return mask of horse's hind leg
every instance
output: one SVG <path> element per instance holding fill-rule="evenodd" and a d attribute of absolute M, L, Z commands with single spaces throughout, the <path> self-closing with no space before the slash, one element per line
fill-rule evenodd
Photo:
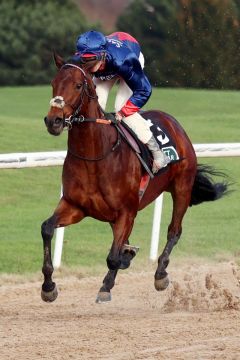
<path fill-rule="evenodd" d="M 52 280 L 53 267 L 52 263 L 51 252 L 51 241 L 54 234 L 54 229 L 60 226 L 66 226 L 80 221 L 84 216 L 83 212 L 79 209 L 70 204 L 63 198 L 60 201 L 58 206 L 54 213 L 50 218 L 43 222 L 41 229 L 42 236 L 43 240 L 44 256 L 42 271 L 44 276 L 44 283 L 43 281 L 41 296 L 43 300 L 47 302 L 51 302 L 55 300 L 58 295 L 56 285 Z"/>
<path fill-rule="evenodd" d="M 162 290 L 166 289 L 169 283 L 168 275 L 166 269 L 169 263 L 169 257 L 174 246 L 178 241 L 181 235 L 182 231 L 182 220 L 190 202 L 191 192 L 192 187 L 191 182 L 187 176 L 178 179 L 177 185 L 176 183 L 172 192 L 173 204 L 172 220 L 168 228 L 167 243 L 162 253 L 159 257 L 158 262 L 158 266 L 155 275 L 155 286 L 156 290 Z"/>

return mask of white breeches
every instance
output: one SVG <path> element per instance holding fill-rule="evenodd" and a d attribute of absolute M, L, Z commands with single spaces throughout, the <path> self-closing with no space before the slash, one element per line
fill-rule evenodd
<path fill-rule="evenodd" d="M 114 78 L 110 80 L 103 80 L 96 78 L 94 78 L 94 82 L 96 86 L 96 92 L 98 97 L 98 101 L 101 107 L 105 110 L 108 98 L 109 94 L 109 93 L 115 83 L 117 83 L 118 88 L 117 90 L 114 107 L 114 111 L 117 112 L 120 110 L 131 96 L 132 95 L 132 91 L 131 90 L 125 82 L 124 80 L 117 77 Z"/>
<path fill-rule="evenodd" d="M 93 79 L 96 86 L 96 92 L 98 96 L 98 101 L 101 107 L 105 110 L 110 90 L 118 80 L 118 88 L 115 100 L 115 104 L 114 106 L 115 112 L 118 112 L 124 105 L 131 96 L 132 95 L 132 91 L 125 82 L 124 80 L 117 77 L 110 80 L 103 80 L 96 78 Z M 138 113 L 134 113 L 134 114 L 127 117 L 123 118 L 123 120 L 136 134 L 140 140 L 145 144 L 149 141 L 152 135 L 148 122 Z M 140 53 L 139 60 L 143 69 L 144 66 L 144 58 L 142 53 Z"/>
<path fill-rule="evenodd" d="M 105 110 L 106 106 L 110 90 L 111 90 L 114 84 L 118 82 L 118 87 L 115 102 L 114 108 L 115 112 L 119 111 L 124 105 L 131 96 L 132 95 L 132 91 L 125 82 L 125 81 L 117 76 L 110 80 L 103 80 L 94 77 L 93 80 L 96 86 L 96 92 L 98 97 L 98 101 L 101 107 Z M 139 58 L 140 63 L 143 69 L 144 65 L 144 58 L 142 53 L 140 53 Z"/>
<path fill-rule="evenodd" d="M 150 126 L 147 120 L 144 119 L 138 112 L 135 113 L 127 117 L 123 118 L 123 120 L 135 133 L 141 142 L 145 144 L 148 143 L 148 142 L 152 136 L 152 133 L 150 129 Z"/>

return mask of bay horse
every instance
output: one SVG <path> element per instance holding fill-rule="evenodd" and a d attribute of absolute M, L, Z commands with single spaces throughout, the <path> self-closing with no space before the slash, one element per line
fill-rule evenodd
<path fill-rule="evenodd" d="M 43 222 L 41 229 L 44 251 L 44 257 L 42 270 L 44 277 L 41 296 L 44 301 L 54 301 L 58 295 L 56 285 L 52 280 L 53 267 L 51 257 L 51 241 L 55 228 L 77 223 L 85 217 L 91 217 L 100 221 L 108 222 L 112 228 L 113 240 L 107 259 L 108 270 L 97 296 L 97 302 L 109 301 L 118 270 L 127 268 L 136 252 L 129 244 L 129 239 L 137 213 L 157 198 L 162 192 L 166 191 L 171 193 L 173 204 L 172 218 L 168 228 L 166 245 L 158 259 L 158 264 L 155 275 L 155 290 L 163 290 L 167 288 L 169 281 L 166 269 L 169 263 L 170 254 L 174 246 L 178 241 L 182 232 L 182 220 L 189 206 L 199 204 L 204 201 L 216 200 L 222 197 L 227 191 L 228 184 L 224 182 L 216 183 L 211 179 L 212 172 L 210 167 L 200 167 L 197 163 L 195 152 L 187 135 L 179 123 L 171 116 L 160 111 L 147 111 L 142 114 L 147 119 L 154 119 L 159 122 L 159 126 L 165 128 L 176 143 L 176 149 L 182 161 L 168 165 L 162 174 L 151 179 L 142 198 L 139 198 L 139 187 L 143 173 L 143 169 L 135 153 L 127 143 L 121 140 L 115 126 L 111 125 L 105 126 L 105 114 L 99 105 L 93 81 L 89 69 L 89 64 L 77 64 L 71 61 L 67 63 L 58 55 L 53 54 L 58 71 L 52 82 L 53 92 L 50 109 L 44 120 L 49 133 L 56 136 L 61 134 L 65 126 L 68 128 L 68 148 L 63 167 L 62 179 L 63 187 L 63 194 L 52 216 Z M 77 115 L 80 120 L 76 122 L 72 121 Z"/>

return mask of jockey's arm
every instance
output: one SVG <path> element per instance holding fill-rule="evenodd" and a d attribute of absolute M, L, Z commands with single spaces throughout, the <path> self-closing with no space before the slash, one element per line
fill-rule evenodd
<path fill-rule="evenodd" d="M 120 111 L 121 114 L 125 117 L 129 116 L 138 111 L 145 105 L 151 95 L 152 89 L 151 85 L 148 79 L 144 73 L 140 63 L 136 56 L 131 55 L 126 58 L 120 69 L 119 74 L 123 79 L 132 91 L 133 93 L 126 103 Z"/>

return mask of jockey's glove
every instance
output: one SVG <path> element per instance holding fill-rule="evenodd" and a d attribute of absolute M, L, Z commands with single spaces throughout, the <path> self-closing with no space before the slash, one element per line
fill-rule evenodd
<path fill-rule="evenodd" d="M 104 111 L 104 118 L 108 120 L 112 120 L 110 121 L 114 124 L 117 124 L 117 121 L 115 117 L 115 113 L 109 112 L 111 113 L 107 112 Z"/>
<path fill-rule="evenodd" d="M 117 122 L 121 122 L 122 118 L 123 120 L 123 114 L 122 116 L 121 112 L 117 112 L 115 115 L 115 120 L 116 118 Z"/>

